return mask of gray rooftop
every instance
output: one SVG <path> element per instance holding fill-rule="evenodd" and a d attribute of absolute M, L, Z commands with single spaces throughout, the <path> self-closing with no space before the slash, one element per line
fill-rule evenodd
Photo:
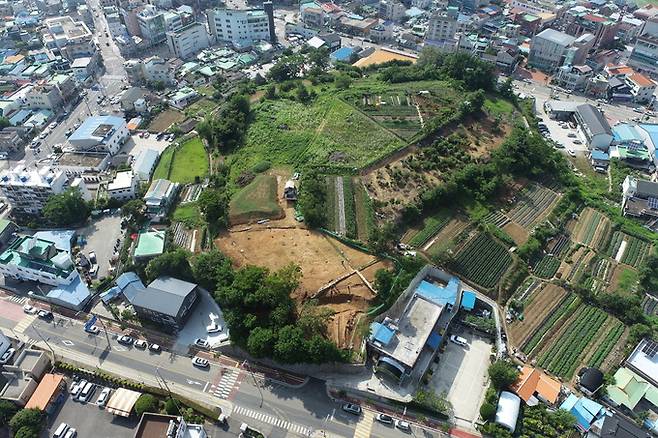
<path fill-rule="evenodd" d="M 174 183 L 168 180 L 162 179 L 157 179 L 152 182 L 144 198 L 149 200 L 152 199 L 159 201 L 165 198 L 170 191 Z"/>
<path fill-rule="evenodd" d="M 658 198 L 658 183 L 653 182 L 644 180 L 637 180 L 637 187 L 636 194 L 640 197 L 653 197 Z"/>
<path fill-rule="evenodd" d="M 541 38 L 552 42 L 559 45 L 566 47 L 572 44 L 576 39 L 575 37 L 551 28 L 549 28 L 537 34 L 535 38 Z"/>
<path fill-rule="evenodd" d="M 592 135 L 603 134 L 612 135 L 612 131 L 608 122 L 601 112 L 597 108 L 590 104 L 584 104 L 582 105 L 578 105 L 577 110 L 583 120 L 586 124 Z"/>
<path fill-rule="evenodd" d="M 177 316 L 181 306 L 187 296 L 194 291 L 197 286 L 196 284 L 188 282 L 171 277 L 164 276 L 158 278 L 148 285 L 148 287 L 136 294 L 131 303 L 135 306 L 172 316 Z"/>

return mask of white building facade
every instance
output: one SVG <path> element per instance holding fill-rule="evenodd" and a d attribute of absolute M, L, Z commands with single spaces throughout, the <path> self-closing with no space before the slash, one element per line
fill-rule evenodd
<path fill-rule="evenodd" d="M 167 44 L 172 55 L 181 59 L 187 59 L 209 46 L 209 40 L 208 33 L 205 26 L 201 23 L 193 23 L 175 31 L 167 32 Z"/>
<path fill-rule="evenodd" d="M 33 215 L 39 214 L 42 210 L 49 197 L 54 194 L 58 194 L 63 192 L 67 177 L 63 171 L 56 171 L 48 167 L 37 169 L 28 169 L 24 166 L 19 166 L 15 168 L 4 172 L 0 176 L 0 188 L 7 199 L 12 208 L 15 213 Z"/>
<path fill-rule="evenodd" d="M 238 46 L 247 46 L 258 40 L 269 40 L 270 36 L 269 21 L 267 15 L 263 9 L 235 9 L 216 8 L 207 11 L 209 30 L 214 40 L 218 42 L 228 42 Z"/>

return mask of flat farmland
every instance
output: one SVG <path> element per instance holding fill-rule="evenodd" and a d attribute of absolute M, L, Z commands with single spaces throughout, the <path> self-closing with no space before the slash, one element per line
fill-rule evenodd
<path fill-rule="evenodd" d="M 533 293 L 530 301 L 525 307 L 523 313 L 523 320 L 514 321 L 511 325 L 509 331 L 511 344 L 520 348 L 532 336 L 534 332 L 554 309 L 559 306 L 561 302 L 567 294 L 565 290 L 557 285 L 547 284 L 540 289 Z"/>
<path fill-rule="evenodd" d="M 402 242 L 410 245 L 416 248 L 422 248 L 447 225 L 451 220 L 449 212 L 445 211 L 441 211 L 432 215 L 425 217 L 420 225 L 407 231 L 402 238 Z"/>
<path fill-rule="evenodd" d="M 530 229 L 550 213 L 559 200 L 559 196 L 556 192 L 541 185 L 533 183 L 524 188 L 517 196 L 517 201 L 515 205 L 507 214 L 510 219 L 525 229 Z"/>
<path fill-rule="evenodd" d="M 480 233 L 465 245 L 463 249 L 455 256 L 455 269 L 468 279 L 485 288 L 491 288 L 496 285 L 502 276 L 512 263 L 512 258 L 506 248 L 486 233 Z"/>
<path fill-rule="evenodd" d="M 587 206 L 581 213 L 574 227 L 572 235 L 574 241 L 587 246 L 595 250 L 603 250 L 607 244 L 611 228 L 611 223 L 609 219 L 600 212 Z"/>
<path fill-rule="evenodd" d="M 592 260 L 596 255 L 596 253 L 587 247 L 582 246 L 577 249 L 561 263 L 556 275 L 557 277 L 572 283 L 576 283 L 587 270 Z"/>
<path fill-rule="evenodd" d="M 616 230 L 613 234 L 607 249 L 606 253 L 620 263 L 623 263 L 636 268 L 642 265 L 647 255 L 650 253 L 651 247 L 650 243 L 643 240 Z"/>
<path fill-rule="evenodd" d="M 437 255 L 453 247 L 456 243 L 458 239 L 468 231 L 470 224 L 466 218 L 458 217 L 451 219 L 441 230 L 426 243 L 423 248 L 431 255 Z"/>
<path fill-rule="evenodd" d="M 366 114 L 378 123 L 394 132 L 402 138 L 409 139 L 421 130 L 421 123 L 414 94 L 390 92 L 382 95 L 364 95 L 360 103 L 359 108 Z"/>

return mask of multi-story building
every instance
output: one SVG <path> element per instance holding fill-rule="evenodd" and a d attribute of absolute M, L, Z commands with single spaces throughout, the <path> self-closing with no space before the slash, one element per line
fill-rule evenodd
<path fill-rule="evenodd" d="M 529 65 L 551 72 L 564 65 L 580 65 L 584 63 L 588 52 L 594 42 L 594 37 L 590 34 L 584 34 L 577 38 L 562 32 L 549 28 L 536 35 L 532 40 L 529 56 Z"/>
<path fill-rule="evenodd" d="M 459 12 L 453 13 L 453 11 L 437 11 L 430 17 L 427 30 L 425 36 L 425 40 L 438 42 L 443 41 L 450 41 L 454 40 L 457 29 L 457 19 Z"/>
<path fill-rule="evenodd" d="M 633 101 L 637 103 L 646 103 L 651 102 L 654 98 L 654 93 L 656 89 L 656 83 L 651 79 L 640 73 L 636 73 L 626 76 L 625 81 L 630 90 L 630 92 L 633 97 Z"/>
<path fill-rule="evenodd" d="M 14 95 L 17 99 L 21 107 L 31 109 L 46 109 L 57 112 L 61 107 L 63 102 L 63 98 L 59 88 L 53 85 L 43 82 L 34 85 L 30 84 L 17 91 Z"/>
<path fill-rule="evenodd" d="M 13 169 L 3 171 L 0 175 L 0 188 L 12 207 L 13 213 L 33 215 L 39 214 L 43 208 L 49 196 L 63 192 L 67 178 L 63 171 L 56 171 L 48 167 L 37 169 L 29 169 L 24 166 L 18 166 Z"/>
<path fill-rule="evenodd" d="M 627 63 L 638 71 L 646 71 L 652 74 L 658 74 L 658 17 L 653 17 L 646 22 L 642 31 L 636 40 L 635 44 Z"/>
<path fill-rule="evenodd" d="M 124 171 L 120 172 L 117 172 L 113 181 L 108 184 L 107 189 L 107 194 L 110 199 L 121 200 L 119 201 L 134 199 L 137 190 L 138 178 L 136 178 L 132 171 Z"/>
<path fill-rule="evenodd" d="M 96 47 L 93 41 L 93 36 L 88 27 L 82 22 L 73 20 L 70 16 L 63 16 L 44 20 L 45 30 L 43 37 L 43 42 L 46 47 L 53 50 L 59 50 L 63 57 L 72 60 L 81 57 L 90 57 L 96 55 Z"/>
<path fill-rule="evenodd" d="M 140 291 L 130 302 L 140 318 L 145 318 L 162 326 L 163 330 L 170 332 L 176 332 L 182 329 L 194 306 L 198 300 L 198 288 L 196 284 L 170 277 L 159 277 L 149 284 L 146 289 Z"/>
<path fill-rule="evenodd" d="M 378 14 L 380 18 L 387 20 L 399 21 L 404 17 L 406 10 L 405 6 L 401 3 L 395 0 L 380 0 L 378 7 Z"/>
<path fill-rule="evenodd" d="M 168 62 L 158 56 L 153 56 L 144 60 L 136 59 L 131 59 L 124 62 L 124 68 L 126 72 L 128 80 L 131 84 L 135 84 L 161 82 L 166 85 L 172 84 L 175 80 L 173 68 Z"/>
<path fill-rule="evenodd" d="M 209 37 L 205 26 L 201 23 L 192 23 L 173 31 L 167 32 L 167 43 L 171 54 L 177 58 L 184 59 L 188 58 L 209 46 Z"/>
<path fill-rule="evenodd" d="M 552 13 L 555 7 L 555 4 L 543 1 L 531 0 L 512 0 L 510 6 L 513 9 L 517 9 L 524 12 L 528 13 L 537 14 L 541 14 Z"/>
<path fill-rule="evenodd" d="M 136 14 L 141 36 L 151 45 L 159 44 L 165 41 L 166 37 L 166 27 L 163 12 L 158 10 L 154 5 L 147 5 Z"/>
<path fill-rule="evenodd" d="M 308 26 L 316 28 L 320 28 L 324 27 L 326 19 L 325 14 L 322 8 L 318 7 L 306 7 L 301 10 L 301 18 L 304 24 Z"/>
<path fill-rule="evenodd" d="M 123 2 L 120 9 L 120 13 L 122 17 L 125 26 L 129 35 L 141 37 L 141 32 L 139 24 L 138 15 L 139 11 L 144 7 L 143 3 L 139 0 L 129 1 Z"/>
<path fill-rule="evenodd" d="M 580 90 L 584 88 L 592 76 L 594 71 L 589 66 L 585 65 L 574 66 L 570 65 L 564 65 L 559 68 L 555 77 L 555 80 L 568 90 Z"/>
<path fill-rule="evenodd" d="M 69 137 L 68 141 L 77 151 L 98 152 L 108 152 L 112 155 L 115 155 L 129 136 L 126 122 L 122 117 L 106 115 L 108 116 L 93 116 L 86 119 L 78 129 Z"/>
<path fill-rule="evenodd" d="M 215 41 L 220 42 L 228 42 L 236 46 L 251 46 L 255 41 L 262 40 L 270 40 L 270 21 L 264 9 L 238 9 L 217 8 L 208 10 L 207 14 L 210 33 Z"/>
<path fill-rule="evenodd" d="M 192 11 L 185 7 L 180 8 L 176 10 L 164 11 L 164 19 L 166 31 L 174 31 L 178 30 L 195 22 L 195 19 Z"/>
<path fill-rule="evenodd" d="M 611 43 L 614 39 L 618 30 L 618 25 L 616 21 L 602 15 L 594 14 L 588 12 L 577 14 L 567 28 L 567 33 L 573 36 L 578 37 L 587 33 L 594 35 L 594 48 Z"/>

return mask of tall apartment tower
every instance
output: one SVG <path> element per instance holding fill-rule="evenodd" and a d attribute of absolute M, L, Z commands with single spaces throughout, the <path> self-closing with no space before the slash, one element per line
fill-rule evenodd
<path fill-rule="evenodd" d="M 263 1 L 263 8 L 268 18 L 270 38 L 270 43 L 275 44 L 277 40 L 275 29 L 273 9 L 273 4 L 271 0 Z"/>

